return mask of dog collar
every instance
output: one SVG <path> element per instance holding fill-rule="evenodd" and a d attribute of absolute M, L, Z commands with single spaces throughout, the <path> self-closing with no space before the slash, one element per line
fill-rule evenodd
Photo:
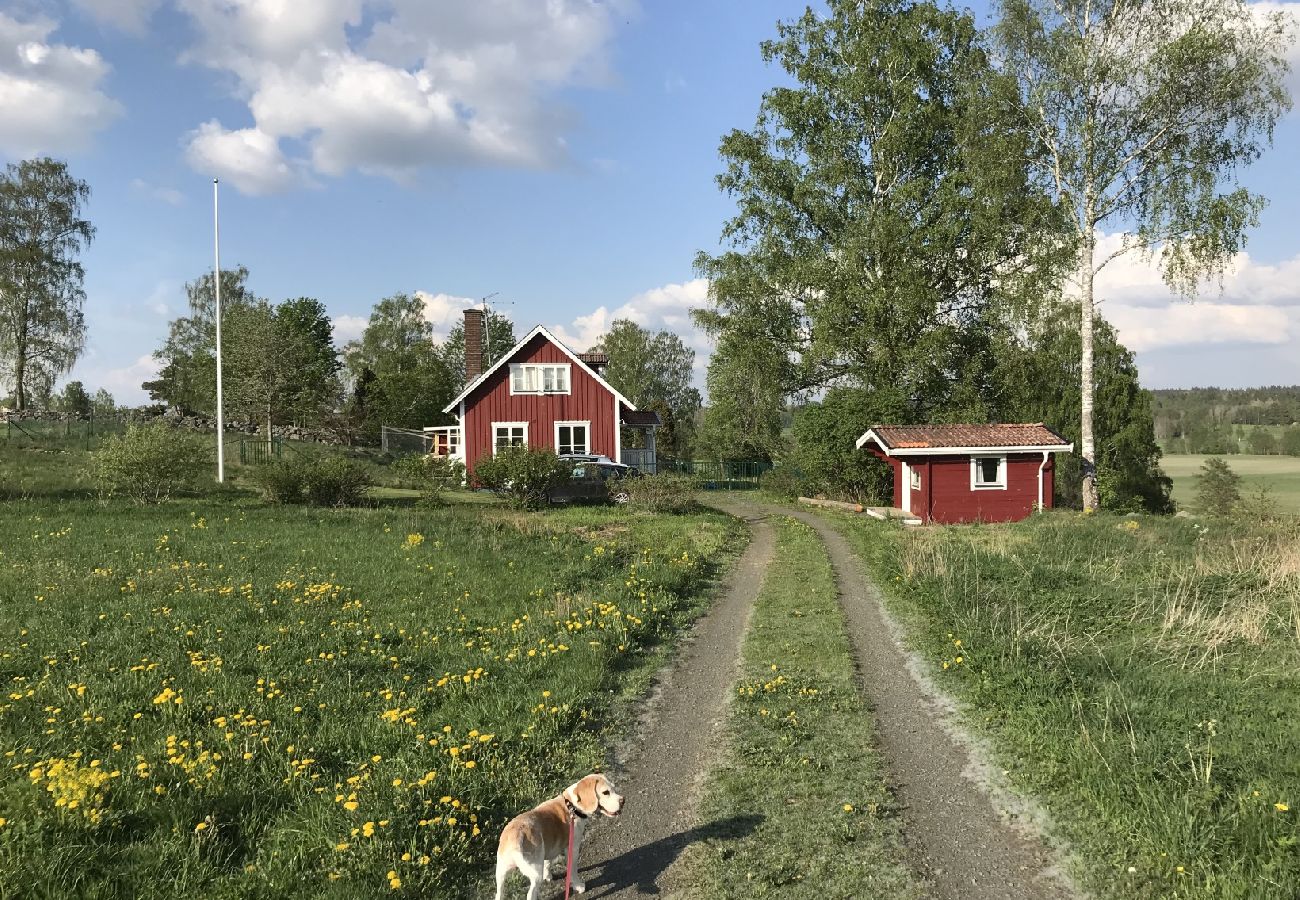
<path fill-rule="evenodd" d="M 566 794 L 564 797 L 564 802 L 570 813 L 580 819 L 584 819 L 588 818 L 590 814 L 584 812 L 573 803 Z"/>

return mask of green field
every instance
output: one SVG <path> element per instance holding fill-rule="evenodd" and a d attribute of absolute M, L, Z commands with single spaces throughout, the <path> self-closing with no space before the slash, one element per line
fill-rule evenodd
<path fill-rule="evenodd" d="M 1247 499 L 1261 487 L 1267 487 L 1280 512 L 1300 515 L 1300 457 L 1282 456 L 1226 455 L 1221 457 L 1231 469 L 1242 477 L 1242 496 Z M 1161 466 L 1174 480 L 1174 497 L 1181 508 L 1192 508 L 1195 502 L 1197 475 L 1207 456 L 1188 454 L 1172 454 L 1162 457 Z"/>
<path fill-rule="evenodd" d="M 610 727 L 620 725 L 620 699 L 640 691 L 668 645 L 705 602 L 713 575 L 739 536 L 735 521 L 714 512 L 674 517 L 600 508 L 525 514 L 489 506 L 331 510 L 273 507 L 235 497 L 134 508 L 88 500 L 23 500 L 0 503 L 0 709 L 0 873 L 28 897 L 262 897 L 461 896 L 489 870 L 498 830 L 507 818 L 605 759 Z M 28 490 L 53 480 L 25 465 Z"/>
<path fill-rule="evenodd" d="M 1001 766 L 1024 793 L 1040 799 L 1075 852 L 1082 884 L 1095 896 L 1121 898 L 1215 898 L 1219 900 L 1294 900 L 1300 880 L 1300 531 L 1294 523 L 1202 522 L 1180 518 L 1093 516 L 1060 512 L 1013 525 L 904 529 L 838 516 L 839 527 L 861 550 L 907 629 L 912 647 L 929 660 L 940 687 L 963 701 L 967 724 L 993 741 Z"/>

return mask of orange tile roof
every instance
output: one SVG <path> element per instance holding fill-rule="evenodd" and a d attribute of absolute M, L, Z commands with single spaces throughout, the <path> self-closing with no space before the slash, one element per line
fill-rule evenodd
<path fill-rule="evenodd" d="M 974 447 L 980 448 L 1057 446 L 1070 442 L 1042 423 L 1019 424 L 995 423 L 991 424 L 954 424 L 901 426 L 887 425 L 873 426 L 870 430 L 890 449 L 933 449 Z"/>

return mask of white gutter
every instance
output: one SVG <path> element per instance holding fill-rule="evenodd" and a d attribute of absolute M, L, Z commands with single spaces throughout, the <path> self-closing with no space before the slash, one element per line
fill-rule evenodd
<path fill-rule="evenodd" d="M 1044 509 L 1044 475 L 1045 467 L 1050 457 L 1050 451 L 1043 449 L 1043 459 L 1038 471 L 1038 502 L 1037 507 L 1040 512 Z"/>

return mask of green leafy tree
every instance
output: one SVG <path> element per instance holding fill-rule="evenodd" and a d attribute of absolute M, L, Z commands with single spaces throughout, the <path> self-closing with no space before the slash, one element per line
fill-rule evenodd
<path fill-rule="evenodd" d="M 88 185 L 70 175 L 66 164 L 46 157 L 8 165 L 0 179 L 0 371 L 13 386 L 15 408 L 29 408 L 32 393 L 47 399 L 58 376 L 71 370 L 85 347 L 83 268 L 77 257 L 93 238 L 94 228 L 81 214 L 91 192 Z"/>
<path fill-rule="evenodd" d="M 310 298 L 298 298 L 274 306 L 260 299 L 237 306 L 223 324 L 223 386 L 232 410 L 248 420 L 264 423 L 269 442 L 276 422 L 314 423 L 320 421 L 340 393 L 337 372 L 340 366 L 333 346 L 331 323 L 322 303 Z"/>
<path fill-rule="evenodd" d="M 92 408 L 96 416 L 105 416 L 110 415 L 116 411 L 116 402 L 111 392 L 104 388 L 100 388 L 96 392 L 92 400 Z"/>
<path fill-rule="evenodd" d="M 485 318 L 484 328 L 483 365 L 485 371 L 493 365 L 517 343 L 513 322 L 505 315 L 489 310 Z M 465 382 L 465 343 L 464 324 L 462 320 L 454 326 L 439 350 L 442 361 L 462 386 Z"/>
<path fill-rule="evenodd" d="M 1248 441 L 1251 454 L 1277 454 L 1279 450 L 1279 442 L 1272 432 L 1262 427 L 1257 427 L 1251 431 Z"/>
<path fill-rule="evenodd" d="M 189 413 L 215 414 L 216 399 L 215 314 L 216 307 L 213 276 L 209 273 L 185 284 L 189 313 L 170 322 L 168 338 L 153 357 L 162 365 L 157 379 L 142 384 L 153 401 L 163 403 Z M 223 317 L 223 352 L 227 320 L 237 320 L 242 309 L 258 301 L 247 285 L 249 273 L 246 267 L 221 271 L 221 297 Z"/>
<path fill-rule="evenodd" d="M 1140 387 L 1139 375 L 1132 353 L 1118 342 L 1114 329 L 1102 320 L 1095 327 L 1094 375 L 1098 402 L 1094 422 L 1098 476 L 1102 497 L 1109 508 L 1165 513 L 1173 512 L 1172 482 L 1159 467 L 1161 452 L 1155 438 L 1150 393 Z M 1075 381 L 1081 366 L 1079 340 L 1072 324 L 1077 318 L 1077 303 L 1062 302 L 1050 305 L 1014 333 L 1018 336 L 999 351 L 998 381 L 1005 419 L 1046 422 L 1078 447 L 1080 438 L 1080 394 L 1060 388 Z M 1058 455 L 1055 483 L 1059 505 L 1081 507 L 1083 500 L 1080 455 L 1076 453 Z"/>
<path fill-rule="evenodd" d="M 90 415 L 92 407 L 92 402 L 90 397 L 87 393 L 82 382 L 74 380 L 69 382 L 65 387 L 59 399 L 58 406 L 60 410 L 84 418 Z"/>
<path fill-rule="evenodd" d="M 1240 186 L 1239 171 L 1263 152 L 1280 115 L 1291 105 L 1285 84 L 1286 14 L 1278 11 L 1259 14 L 1243 0 L 1001 0 L 996 34 L 1003 66 L 1018 82 L 1024 119 L 1015 130 L 1035 135 L 1038 182 L 1069 215 L 1077 257 L 1075 273 L 1080 295 L 1081 397 L 1080 457 L 1084 508 L 1098 506 L 1094 334 L 1099 317 L 1094 286 L 1096 275 L 1115 258 L 1130 251 L 1157 258 L 1169 286 L 1193 295 L 1204 276 L 1217 274 L 1242 247 L 1264 201 Z M 1099 254 L 1098 240 L 1102 229 L 1125 230 L 1118 246 Z"/>
<path fill-rule="evenodd" d="M 856 441 L 871 424 L 889 420 L 880 414 L 878 404 L 870 391 L 859 388 L 831 388 L 819 402 L 811 403 L 796 410 L 793 422 L 795 449 L 790 463 L 800 473 L 803 490 L 867 504 L 887 502 L 891 495 L 892 476 L 888 465 L 866 451 L 855 448 Z"/>
<path fill-rule="evenodd" d="M 787 448 L 781 432 L 785 400 L 782 386 L 789 380 L 782 375 L 789 363 L 788 358 L 778 352 L 771 342 L 750 339 L 740 327 L 723 329 L 719 343 L 710 359 L 706 383 L 711 402 L 705 409 L 698 442 L 705 456 L 722 458 L 774 460 Z"/>
<path fill-rule="evenodd" d="M 925 2 L 832 0 L 825 18 L 810 10 L 795 21 L 778 25 L 778 39 L 763 43 L 763 58 L 780 64 L 793 83 L 765 93 L 755 129 L 727 134 L 720 148 L 726 167 L 718 182 L 738 202 L 738 213 L 722 230 L 730 251 L 696 258 L 700 273 L 710 278 L 712 307 L 696 318 L 719 337 L 736 328 L 772 359 L 785 358 L 783 392 L 788 396 L 844 385 L 868 391 L 882 420 L 902 422 L 985 417 L 992 407 L 993 334 L 1005 309 L 1034 303 L 1068 258 L 1064 226 L 1046 194 L 1028 180 L 1029 138 L 1019 126 L 1015 84 L 995 72 L 972 17 Z"/>
<path fill-rule="evenodd" d="M 1222 517 L 1230 515 L 1241 503 L 1240 487 L 1241 477 L 1231 469 L 1227 462 L 1217 457 L 1211 457 L 1206 459 L 1202 465 L 1197 484 L 1197 506 L 1200 511 L 1208 515 Z"/>
<path fill-rule="evenodd" d="M 422 300 L 412 295 L 400 293 L 381 300 L 373 309 L 362 337 L 344 347 L 344 360 L 351 388 L 349 406 L 352 419 L 365 438 L 377 441 L 382 425 L 414 429 L 449 421 L 442 409 L 454 396 L 460 383 L 434 344 L 432 327 L 424 317 Z"/>
<path fill-rule="evenodd" d="M 1280 443 L 1280 449 L 1283 454 L 1294 456 L 1300 456 L 1300 426 L 1291 426 L 1283 431 L 1282 437 Z"/>
<path fill-rule="evenodd" d="M 609 363 L 603 376 L 638 408 L 659 410 L 664 426 L 658 434 L 658 448 L 669 456 L 685 456 L 689 451 L 695 416 L 701 405 L 701 393 L 692 385 L 695 354 L 676 334 L 666 331 L 652 332 L 630 320 L 620 319 L 613 322 L 609 330 L 591 351 L 608 353 Z"/>

